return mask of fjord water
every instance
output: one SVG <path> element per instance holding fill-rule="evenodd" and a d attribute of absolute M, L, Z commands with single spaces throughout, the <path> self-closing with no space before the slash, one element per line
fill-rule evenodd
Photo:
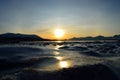
<path fill-rule="evenodd" d="M 21 79 L 28 80 L 35 80 L 33 79 L 40 80 L 50 80 L 48 79 L 40 78 L 41 74 L 36 78 L 28 78 L 31 76 L 35 76 L 39 74 L 34 74 L 34 72 L 42 72 L 42 73 L 46 72 L 50 73 L 49 72 L 53 73 L 56 71 L 61 71 L 65 69 L 69 69 L 79 67 L 99 65 L 103 65 L 110 69 L 112 72 L 112 74 L 116 75 L 119 79 L 120 71 L 120 48 L 120 43 L 116 41 L 45 41 L 41 42 L 24 42 L 17 44 L 10 44 L 0 45 L 0 65 L 1 63 L 0 70 L 0 79 L 3 80 L 10 78 L 8 79 L 12 80 L 23 80 Z M 51 78 L 52 80 L 56 80 L 52 77 Z M 71 80 L 69 79 L 61 79 L 64 80 Z M 24 76 L 29 74 L 27 73 L 31 74 L 28 76 Z M 109 74 L 108 76 L 105 77 L 109 77 Z M 62 75 L 63 77 L 65 76 L 63 75 Z"/>

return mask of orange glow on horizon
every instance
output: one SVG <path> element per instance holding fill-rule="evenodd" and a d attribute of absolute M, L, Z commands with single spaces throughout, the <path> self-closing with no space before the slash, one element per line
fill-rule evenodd
<path fill-rule="evenodd" d="M 59 38 L 56 38 L 55 34 L 39 34 L 40 37 L 47 39 L 57 39 Z M 59 39 L 69 39 L 75 37 L 68 34 L 63 34 L 65 35 L 60 38 Z"/>

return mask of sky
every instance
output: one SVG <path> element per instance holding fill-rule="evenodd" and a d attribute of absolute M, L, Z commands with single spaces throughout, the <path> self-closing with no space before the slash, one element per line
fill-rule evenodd
<path fill-rule="evenodd" d="M 55 30 L 57 29 L 61 29 L 65 32 L 64 37 L 65 39 L 75 37 L 94 36 L 101 35 L 108 36 L 112 36 L 118 34 L 120 34 L 120 0 L 0 0 L 0 34 L 9 32 L 12 33 L 17 33 L 32 34 L 36 34 L 44 38 L 48 38 L 53 39 L 55 38 L 54 33 Z"/>

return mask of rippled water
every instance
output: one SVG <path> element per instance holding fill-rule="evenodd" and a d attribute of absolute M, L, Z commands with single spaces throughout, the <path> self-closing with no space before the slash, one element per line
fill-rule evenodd
<path fill-rule="evenodd" d="M 64 68 L 70 68 L 79 66 L 83 66 L 99 64 L 103 64 L 110 67 L 115 73 L 117 75 L 119 75 L 120 71 L 120 64 L 119 66 L 120 60 L 119 54 L 120 56 L 120 43 L 116 42 L 56 42 L 52 41 L 54 42 L 26 42 L 18 44 L 0 45 L 0 61 L 2 66 L 0 68 L 1 72 L 0 73 L 3 74 L 3 73 L 8 74 L 13 73 L 16 71 L 20 72 L 22 70 L 28 70 L 30 69 L 38 71 L 53 71 L 60 70 Z"/>

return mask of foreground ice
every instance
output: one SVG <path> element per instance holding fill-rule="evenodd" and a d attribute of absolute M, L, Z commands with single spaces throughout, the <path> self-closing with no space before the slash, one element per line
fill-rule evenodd
<path fill-rule="evenodd" d="M 86 80 L 90 79 L 93 80 L 104 80 L 106 79 L 111 80 L 115 80 L 119 79 L 120 73 L 120 43 L 118 42 L 56 42 L 52 41 L 54 42 L 26 42 L 18 44 L 1 45 L 0 48 L 0 80 L 74 80 L 72 79 L 77 80 L 81 79 Z M 70 77 L 72 76 L 73 78 Z M 55 78 L 60 78 L 58 79 Z"/>

